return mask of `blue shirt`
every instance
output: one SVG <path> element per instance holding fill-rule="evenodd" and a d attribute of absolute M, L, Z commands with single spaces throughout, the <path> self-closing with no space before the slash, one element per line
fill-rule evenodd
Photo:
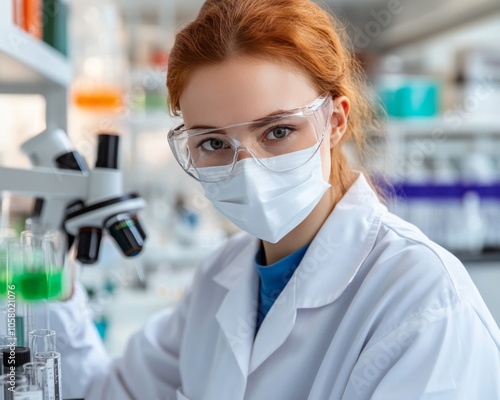
<path fill-rule="evenodd" d="M 261 242 L 261 246 L 255 257 L 255 262 L 260 278 L 259 301 L 257 320 L 256 331 L 257 332 L 261 324 L 274 302 L 278 297 L 292 276 L 298 266 L 309 246 L 309 244 L 299 249 L 293 253 L 271 265 L 267 266 L 263 265 L 265 262 L 265 256 L 263 247 Z"/>

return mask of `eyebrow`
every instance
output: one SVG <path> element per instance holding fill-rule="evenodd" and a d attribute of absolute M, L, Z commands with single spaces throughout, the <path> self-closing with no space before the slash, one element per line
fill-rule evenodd
<path fill-rule="evenodd" d="M 255 130 L 266 126 L 274 122 L 280 118 L 289 115 L 293 114 L 295 110 L 278 110 L 268 115 L 263 117 L 262 117 L 251 122 L 249 128 L 251 132 Z M 222 133 L 225 127 L 218 128 L 218 127 L 203 125 L 195 125 L 188 130 L 195 129 L 219 129 Z M 239 125 L 239 124 L 230 125 L 230 126 Z"/>

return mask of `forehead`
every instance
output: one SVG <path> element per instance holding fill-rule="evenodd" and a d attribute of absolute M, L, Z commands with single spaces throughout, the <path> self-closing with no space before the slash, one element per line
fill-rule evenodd
<path fill-rule="evenodd" d="M 314 100 L 319 94 L 309 78 L 302 72 L 284 64 L 248 57 L 237 57 L 219 64 L 204 66 L 196 70 L 191 76 L 180 98 L 180 107 L 185 123 L 188 128 L 194 125 L 225 126 L 257 119 L 265 116 L 280 109 L 285 110 L 301 107 Z"/>

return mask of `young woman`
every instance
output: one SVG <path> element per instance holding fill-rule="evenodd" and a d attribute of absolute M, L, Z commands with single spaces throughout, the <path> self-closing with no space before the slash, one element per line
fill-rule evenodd
<path fill-rule="evenodd" d="M 89 400 L 166 399 L 218 400 L 311 399 L 500 399 L 500 333 L 462 264 L 451 254 L 428 239 L 416 227 L 389 213 L 378 197 L 367 171 L 348 162 L 343 145 L 352 142 L 364 159 L 367 136 L 374 128 L 374 112 L 358 66 L 342 41 L 342 28 L 322 10 L 308 0 L 207 0 L 197 18 L 178 34 L 170 57 L 167 82 L 172 110 L 183 115 L 183 124 L 169 132 L 168 139 L 174 155 L 182 167 L 199 182 L 216 208 L 244 231 L 232 238 L 201 266 L 190 291 L 172 314 L 157 315 L 131 340 L 124 357 L 108 364 L 91 327 L 81 323 L 81 294 L 78 288 L 72 299 L 54 307 L 56 324 L 66 326 L 65 346 L 62 350 L 66 395 L 83 395 Z"/>

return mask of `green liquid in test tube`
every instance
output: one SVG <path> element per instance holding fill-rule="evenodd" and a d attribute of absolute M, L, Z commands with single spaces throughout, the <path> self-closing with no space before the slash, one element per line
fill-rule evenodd
<path fill-rule="evenodd" d="M 26 300 L 47 300 L 58 299 L 62 296 L 64 279 L 62 268 L 47 269 L 47 271 L 39 270 L 31 272 L 27 271 L 23 271 L 7 273 L 7 269 L 0 255 L 0 298 L 6 298 L 10 291 L 15 293 L 16 297 Z M 14 285 L 14 290 L 9 289 L 10 285 Z"/>
<path fill-rule="evenodd" d="M 25 272 L 15 277 L 13 283 L 15 284 L 19 294 L 24 300 L 32 301 L 37 300 L 47 300 L 58 299 L 62 295 L 63 289 L 63 273 L 61 268 L 52 270 L 44 271 Z"/>
<path fill-rule="evenodd" d="M 64 257 L 62 250 L 64 246 L 58 239 L 57 235 L 53 233 L 38 234 L 31 231 L 24 231 L 21 235 L 23 254 L 23 263 L 22 268 L 14 268 L 15 272 L 12 281 L 20 298 L 27 301 L 50 300 L 56 300 L 61 298 L 63 294 L 64 275 L 62 266 Z"/>
<path fill-rule="evenodd" d="M 9 249 L 12 245 L 17 243 L 17 237 L 15 231 L 11 229 L 0 229 L 0 298 L 5 298 L 8 296 L 9 274 Z"/>
<path fill-rule="evenodd" d="M 7 295 L 7 283 L 6 279 L 1 276 L 0 277 L 0 298 L 5 298 Z"/>

